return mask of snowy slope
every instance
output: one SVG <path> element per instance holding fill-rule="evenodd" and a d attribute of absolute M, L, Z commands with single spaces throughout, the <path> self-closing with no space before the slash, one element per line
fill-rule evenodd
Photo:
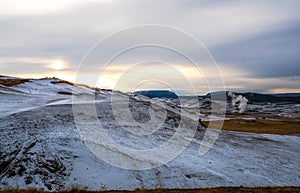
<path fill-rule="evenodd" d="M 11 86 L 0 85 L 1 102 L 0 117 L 6 115 L 37 108 L 41 106 L 45 106 L 55 104 L 60 102 L 58 101 L 68 101 L 71 103 L 72 94 L 76 95 L 85 94 L 92 94 L 96 91 L 92 89 L 85 86 L 76 85 L 76 87 L 65 81 L 55 78 L 45 78 L 43 79 L 20 79 L 21 80 L 28 80 L 22 84 Z M 0 80 L 6 79 L 11 80 L 19 79 L 19 78 L 3 76 L 0 76 Z"/>
<path fill-rule="evenodd" d="M 24 84 L 10 87 L 0 87 L 1 100 L 0 105 L 0 130 L 1 134 L 0 147 L 0 188 L 12 187 L 19 188 L 35 187 L 47 190 L 57 190 L 76 185 L 90 189 L 123 189 L 132 190 L 138 188 L 190 188 L 228 186 L 282 186 L 286 185 L 295 186 L 300 186 L 300 169 L 299 154 L 300 141 L 298 136 L 261 135 L 257 134 L 222 131 L 218 139 L 211 150 L 203 156 L 198 155 L 200 143 L 206 129 L 199 127 L 192 142 L 186 150 L 175 159 L 165 165 L 150 170 L 127 170 L 112 166 L 95 156 L 82 141 L 74 121 L 71 96 L 63 94 L 57 92 L 71 92 L 77 94 L 92 94 L 95 90 L 75 85 L 75 90 L 71 85 L 63 83 L 53 84 L 54 79 L 45 79 L 43 80 L 33 80 Z M 110 100 L 113 94 L 122 103 L 126 94 L 102 90 L 96 95 L 96 105 L 97 115 L 106 129 L 110 137 L 120 144 L 129 148 L 143 149 L 154 148 L 170 138 L 174 133 L 178 124 L 178 115 L 179 111 L 177 107 L 168 106 L 169 102 L 157 101 L 142 97 L 134 96 L 130 104 L 133 110 L 132 114 L 139 122 L 146 122 L 148 118 L 148 102 L 167 105 L 167 111 L 173 116 L 164 123 L 164 128 L 151 135 L 132 135 L 127 131 L 119 127 L 113 117 L 111 109 Z M 151 163 L 151 158 L 143 160 Z M 189 106 L 193 108 L 193 101 Z"/>

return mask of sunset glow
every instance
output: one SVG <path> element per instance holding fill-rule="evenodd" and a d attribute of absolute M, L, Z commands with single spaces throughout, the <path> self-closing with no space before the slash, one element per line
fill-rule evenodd
<path fill-rule="evenodd" d="M 57 60 L 55 61 L 50 65 L 48 66 L 54 70 L 60 70 L 64 68 L 64 64 L 61 60 Z"/>

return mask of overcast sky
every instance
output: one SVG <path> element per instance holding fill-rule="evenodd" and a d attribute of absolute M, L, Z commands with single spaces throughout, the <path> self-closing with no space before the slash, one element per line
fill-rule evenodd
<path fill-rule="evenodd" d="M 227 89 L 237 91 L 247 91 L 268 93 L 289 92 L 300 92 L 300 0 L 275 0 L 239 1 L 235 0 L 221 1 L 208 1 L 194 0 L 176 1 L 172 0 L 158 1 L 147 1 L 139 0 L 133 1 L 93 0 L 68 0 L 64 1 L 56 0 L 6 0 L 0 0 L 0 74 L 15 76 L 37 78 L 47 76 L 54 76 L 72 81 L 74 81 L 81 61 L 89 49 L 98 41 L 112 33 L 130 27 L 145 24 L 156 24 L 170 26 L 189 33 L 203 43 L 215 59 L 220 68 Z M 143 81 L 142 77 L 152 77 L 141 74 L 155 70 L 158 77 L 165 76 L 163 81 L 175 83 L 174 89 L 180 93 L 187 94 L 192 93 L 189 86 L 185 85 L 175 73 L 181 72 L 197 81 L 196 75 L 188 64 L 176 56 L 158 49 L 150 48 L 144 48 L 128 53 L 127 57 L 118 60 L 118 64 L 110 66 L 101 82 L 98 86 L 115 88 L 126 91 L 132 90 L 135 82 L 138 89 L 139 81 Z M 165 60 L 169 57 L 172 68 L 163 63 L 149 61 L 144 69 L 140 68 L 129 71 L 123 66 L 130 66 L 130 62 L 138 62 L 145 54 L 150 61 L 152 55 L 157 61 L 160 55 Z M 139 89 L 159 89 L 164 88 L 159 81 L 145 84 Z M 115 84 L 126 71 L 127 75 L 122 77 L 130 80 L 129 87 L 122 82 L 122 86 Z M 85 72 L 86 77 L 100 73 L 95 69 L 86 67 Z M 216 74 L 214 70 L 208 70 L 205 76 L 212 77 Z M 197 87 L 197 92 L 205 93 L 207 89 Z M 220 90 L 221 86 L 211 87 L 211 90 Z M 111 46 L 117 46 L 117 39 Z M 87 77 L 86 84 L 91 84 Z M 136 34 L 140 37 L 144 34 Z M 178 41 L 174 37 L 174 42 Z M 159 73 L 157 69 L 161 69 Z"/>

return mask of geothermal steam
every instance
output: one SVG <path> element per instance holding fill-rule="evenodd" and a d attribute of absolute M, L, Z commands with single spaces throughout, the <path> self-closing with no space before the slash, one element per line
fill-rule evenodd
<path fill-rule="evenodd" d="M 236 96 L 236 94 L 232 92 L 229 92 L 228 94 L 232 99 L 232 106 L 238 105 L 239 113 L 241 113 L 245 112 L 247 108 L 247 104 L 248 100 L 246 97 L 244 97 L 241 95 Z"/>

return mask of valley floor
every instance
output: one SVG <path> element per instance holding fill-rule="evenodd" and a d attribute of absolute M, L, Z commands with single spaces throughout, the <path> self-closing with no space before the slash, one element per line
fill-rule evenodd
<path fill-rule="evenodd" d="M 205 132 L 215 130 L 202 127 L 198 128 L 188 147 L 172 161 L 158 167 L 146 170 L 128 170 L 113 166 L 96 156 L 85 144 L 92 139 L 88 138 L 83 141 L 75 122 L 71 96 L 57 93 L 77 92 L 77 95 L 94 92 L 87 87 L 79 87 L 75 90 L 67 83 L 57 83 L 57 80 L 44 79 L 12 87 L 4 87 L 0 88 L 0 181 L 0 189 L 14 188 L 19 189 L 36 188 L 51 191 L 63 190 L 68 187 L 77 186 L 82 189 L 95 190 L 122 190 L 153 189 L 147 192 L 178 192 L 182 189 L 192 189 L 185 192 L 220 191 L 266 192 L 270 189 L 260 188 L 255 189 L 233 188 L 224 188 L 203 190 L 196 188 L 230 187 L 293 186 L 300 186 L 300 139 L 298 135 L 287 135 L 263 134 L 225 130 L 221 131 L 216 141 L 206 154 L 200 155 L 199 150 Z M 109 91 L 101 91 L 96 97 L 96 106 L 97 116 L 82 115 L 87 121 L 98 118 L 110 137 L 124 147 L 135 149 L 149 149 L 157 147 L 169 139 L 176 131 L 179 121 L 179 108 L 168 106 L 168 115 L 162 128 L 150 135 L 134 135 L 119 126 L 115 120 L 110 102 L 110 98 L 113 93 Z M 149 101 L 138 101 L 132 99 L 131 107 L 133 116 L 142 124 L 148 121 Z M 299 188 L 273 188 L 269 191 L 288 192 L 298 192 Z M 241 119 L 248 124 L 266 124 L 264 120 L 254 120 Z M 126 94 L 114 93 L 121 104 Z M 152 164 L 153 158 L 145 157 L 142 162 Z M 189 140 L 184 133 L 179 133 L 183 140 Z M 124 113 L 120 107 L 115 113 L 119 115 Z M 225 127 L 230 128 L 231 123 L 225 121 Z M 129 124 L 128 126 L 134 129 L 140 129 Z M 109 144 L 104 144 L 105 148 L 110 148 Z M 180 144 L 170 151 L 180 148 Z M 124 153 L 117 149 L 113 149 L 118 153 Z M 292 127 L 299 129 L 297 123 Z M 91 134 L 98 133 L 94 129 Z M 124 157 L 131 157 L 125 153 Z M 159 161 L 160 157 L 154 157 Z M 139 190 L 144 193 L 147 190 Z"/>

